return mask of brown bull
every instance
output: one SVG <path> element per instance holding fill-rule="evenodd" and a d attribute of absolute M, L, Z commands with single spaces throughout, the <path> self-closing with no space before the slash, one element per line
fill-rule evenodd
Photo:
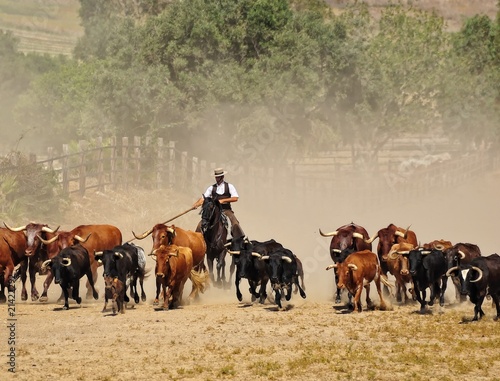
<path fill-rule="evenodd" d="M 408 299 L 407 290 L 407 284 L 411 284 L 410 290 L 413 296 L 413 282 L 409 270 L 409 263 L 407 254 L 416 247 L 412 244 L 408 243 L 402 243 L 398 244 L 394 244 L 386 257 L 386 262 L 390 273 L 395 277 L 396 289 L 396 298 L 397 302 L 402 302 L 407 303 Z"/>
<path fill-rule="evenodd" d="M 394 224 L 390 224 L 385 228 L 381 229 L 373 236 L 364 242 L 371 243 L 377 238 L 379 239 L 377 248 L 377 252 L 381 265 L 381 271 L 386 277 L 389 270 L 385 259 L 391 248 L 394 244 L 401 243 L 410 243 L 417 247 L 418 245 L 416 234 L 411 230 L 398 227 Z"/>
<path fill-rule="evenodd" d="M 423 244 L 422 246 L 424 250 L 431 250 L 433 249 L 442 250 L 442 251 L 452 247 L 454 245 L 449 241 L 444 240 L 440 239 L 442 240 L 435 240 L 431 242 Z"/>
<path fill-rule="evenodd" d="M 188 230 L 185 230 L 174 225 L 156 224 L 154 227 L 140 235 L 137 235 L 133 232 L 134 237 L 138 239 L 143 239 L 152 234 L 153 244 L 152 251 L 172 245 L 174 245 L 191 248 L 193 261 L 193 268 L 197 271 L 206 271 L 204 260 L 207 247 L 202 233 Z M 199 289 L 194 287 L 194 284 L 189 298 L 197 297 L 200 291 L 204 293 L 204 288 Z M 157 277 L 157 282 L 156 284 L 157 290 L 154 304 L 158 304 L 158 297 L 160 290 L 160 285 Z"/>
<path fill-rule="evenodd" d="M 205 272 L 199 272 L 193 269 L 193 263 L 192 250 L 187 247 L 183 247 L 175 245 L 162 246 L 151 253 L 156 257 L 156 276 L 162 286 L 163 294 L 163 309 L 176 308 L 182 301 L 182 297 L 184 286 L 188 278 L 193 282 L 193 287 L 199 290 L 204 288 L 208 279 L 208 274 Z"/>
<path fill-rule="evenodd" d="M 380 309 L 386 309 L 386 305 L 381 290 L 381 281 L 387 286 L 392 287 L 385 276 L 381 275 L 381 270 L 378 258 L 376 254 L 368 250 L 356 252 L 349 255 L 344 262 L 328 266 L 326 270 L 337 267 L 339 279 L 337 285 L 339 289 L 345 288 L 354 295 L 354 311 L 361 312 L 362 308 L 360 301 L 361 294 L 363 287 L 366 289 L 366 301 L 368 309 L 374 306 L 369 296 L 371 281 L 375 282 L 380 301 Z"/>
<path fill-rule="evenodd" d="M 30 222 L 29 224 L 13 228 L 5 223 L 3 224 L 12 232 L 22 232 L 26 242 L 26 246 L 24 254 L 27 258 L 26 259 L 30 277 L 31 285 L 31 298 L 33 302 L 39 298 L 39 294 L 36 288 L 36 273 L 40 271 L 42 263 L 47 259 L 45 247 L 42 244 L 42 239 L 45 238 L 47 233 L 55 233 L 59 228 L 52 229 L 46 224 Z M 25 270 L 21 269 L 24 273 L 20 274 L 23 279 L 23 289 L 21 295 L 21 300 L 27 300 L 27 292 L 25 286 L 26 275 Z"/>
<path fill-rule="evenodd" d="M 14 232 L 4 228 L 0 228 L 0 273 L 3 277 L 0 288 L 0 302 L 3 303 L 6 301 L 5 288 L 9 290 L 13 290 L 13 286 L 11 286 L 11 278 L 14 272 L 14 268 L 19 265 L 22 282 L 22 296 L 23 300 L 27 300 L 27 293 L 25 285 L 27 277 L 26 272 L 28 264 L 28 259 L 25 255 L 26 245 L 26 239 L 23 232 Z"/>
<path fill-rule="evenodd" d="M 372 250 L 372 244 L 365 242 L 369 237 L 368 233 L 365 228 L 351 222 L 352 223 L 337 228 L 335 231 L 324 233 L 319 229 L 320 235 L 324 237 L 332 237 L 330 244 L 330 255 L 333 262 L 338 263 L 342 262 L 349 253 L 353 251 Z M 340 304 L 341 298 L 341 290 L 337 289 L 336 292 L 335 302 Z M 335 270 L 334 276 L 335 284 L 337 283 L 338 276 Z"/>
<path fill-rule="evenodd" d="M 47 245 L 49 253 L 47 255 L 49 259 L 56 255 L 64 248 L 80 243 L 86 248 L 89 254 L 90 263 L 94 284 L 97 279 L 97 269 L 100 263 L 96 261 L 94 255 L 96 251 L 110 250 L 115 247 L 122 244 L 122 233 L 118 228 L 112 225 L 81 225 L 68 232 L 59 232 L 51 238 L 47 240 L 42 240 L 43 243 Z M 92 297 L 92 291 L 87 281 L 87 298 Z M 45 282 L 42 297 L 46 295 Z M 50 283 L 52 279 L 48 283 L 47 288 Z"/>

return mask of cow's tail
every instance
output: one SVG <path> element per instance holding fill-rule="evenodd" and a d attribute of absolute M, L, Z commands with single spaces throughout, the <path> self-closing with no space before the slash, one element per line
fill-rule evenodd
<path fill-rule="evenodd" d="M 380 279 L 382 283 L 388 287 L 389 287 L 391 295 L 394 296 L 393 291 L 394 285 L 391 283 L 389 281 L 386 275 L 380 274 Z"/>
<path fill-rule="evenodd" d="M 199 271 L 192 269 L 189 277 L 191 281 L 193 286 L 193 290 L 195 290 L 198 292 L 204 293 L 205 291 L 208 287 L 210 278 L 209 277 L 209 273 L 206 271 L 202 271 L 204 270 Z"/>

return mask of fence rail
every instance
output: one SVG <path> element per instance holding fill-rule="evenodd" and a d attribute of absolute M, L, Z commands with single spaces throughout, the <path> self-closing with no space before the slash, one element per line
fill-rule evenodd
<path fill-rule="evenodd" d="M 500 156 L 491 150 L 473 152 L 464 156 L 457 145 L 434 139 L 434 145 L 423 139 L 402 139 L 390 141 L 378 154 L 376 160 L 353 156 L 350 151 L 341 149 L 312 157 L 305 157 L 278 168 L 271 163 L 264 167 L 243 167 L 236 173 L 231 173 L 231 179 L 250 197 L 265 194 L 270 202 L 274 202 L 284 195 L 290 194 L 305 203 L 320 192 L 327 194 L 350 194 L 368 205 L 386 199 L 406 198 L 425 195 L 437 188 L 453 186 L 474 177 L 500 169 Z M 112 138 L 106 141 L 101 138 L 91 142 L 80 141 L 75 148 L 63 144 L 61 155 L 55 156 L 53 148 L 49 148 L 46 157 L 31 157 L 32 162 L 55 171 L 64 193 L 84 195 L 88 190 L 127 189 L 132 186 L 153 189 L 164 189 L 173 188 L 196 196 L 205 189 L 210 169 L 216 167 L 216 163 L 206 161 L 177 149 L 175 142 L 136 137 Z"/>

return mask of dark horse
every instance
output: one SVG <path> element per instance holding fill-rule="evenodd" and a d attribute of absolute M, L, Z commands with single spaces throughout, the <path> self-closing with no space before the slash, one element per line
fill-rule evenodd
<path fill-rule="evenodd" d="M 224 285 L 226 281 L 225 278 L 225 260 L 226 250 L 225 246 L 227 238 L 228 228 L 227 219 L 223 212 L 219 201 L 210 197 L 205 197 L 202 207 L 201 216 L 201 230 L 207 246 L 206 256 L 211 280 L 214 283 L 213 262 L 215 258 L 217 261 L 216 267 L 217 271 L 217 280 L 215 284 Z"/>

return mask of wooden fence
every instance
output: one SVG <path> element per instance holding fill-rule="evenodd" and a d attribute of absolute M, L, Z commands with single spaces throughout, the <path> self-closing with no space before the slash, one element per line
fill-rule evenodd
<path fill-rule="evenodd" d="M 473 152 L 464 156 L 455 145 L 433 141 L 432 148 L 422 151 L 421 146 L 431 147 L 421 141 L 391 141 L 386 148 L 378 154 L 376 161 L 360 161 L 353 158 L 349 151 L 341 149 L 313 157 L 306 157 L 277 166 L 272 163 L 259 167 L 240 165 L 237 171 L 232 171 L 230 180 L 246 191 L 244 195 L 250 199 L 264 195 L 267 201 L 272 203 L 289 196 L 306 204 L 320 194 L 336 195 L 349 194 L 367 205 L 387 200 L 406 199 L 424 195 L 439 188 L 454 186 L 477 176 L 500 169 L 499 155 L 490 150 Z M 49 149 L 46 157 L 33 157 L 32 161 L 56 172 L 64 193 L 83 195 L 92 189 L 104 192 L 107 188 L 128 190 L 129 186 L 150 189 L 165 189 L 174 188 L 195 197 L 203 192 L 213 179 L 211 169 L 226 164 L 208 162 L 186 152 L 178 150 L 174 142 L 165 143 L 161 138 L 157 140 L 125 137 L 120 139 L 112 138 L 104 142 L 102 138 L 91 142 L 81 141 L 75 146 L 63 145 L 62 154 L 55 156 L 53 147 Z M 415 164 L 428 156 L 441 158 L 433 162 L 423 160 L 420 166 Z"/>

